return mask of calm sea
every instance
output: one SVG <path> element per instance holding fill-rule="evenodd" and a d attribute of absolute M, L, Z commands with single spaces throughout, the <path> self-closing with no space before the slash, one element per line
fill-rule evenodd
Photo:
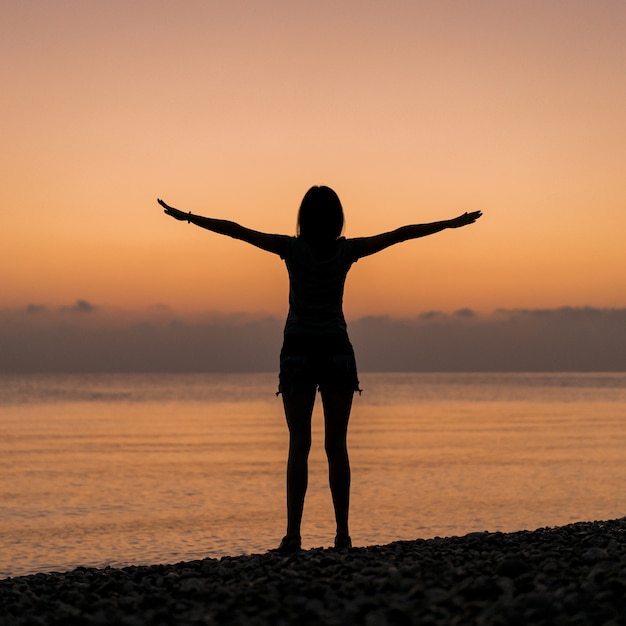
<path fill-rule="evenodd" d="M 287 433 L 274 374 L 195 375 L 0 375 L 0 578 L 42 571 L 67 570 L 75 567 L 159 563 L 260 552 L 276 546 L 284 532 L 284 470 L 287 447 Z M 626 516 L 626 374 L 363 374 L 363 395 L 355 399 L 349 438 L 353 474 L 351 528 L 355 546 L 490 530 L 511 531 Z M 303 547 L 331 546 L 334 535 L 332 507 L 327 481 L 320 407 L 316 407 L 309 487 L 303 523 Z"/>

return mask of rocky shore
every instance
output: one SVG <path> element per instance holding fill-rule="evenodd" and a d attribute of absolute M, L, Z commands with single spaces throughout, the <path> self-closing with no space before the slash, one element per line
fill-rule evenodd
<path fill-rule="evenodd" d="M 286 556 L 274 553 L 203 560 L 175 564 L 101 569 L 79 568 L 67 573 L 38 574 L 0 580 L 0 625 L 129 625 L 316 624 L 392 625 L 518 625 L 535 624 L 579 626 L 626 624 L 626 518 L 611 521 L 578 523 L 562 527 L 510 533 L 472 533 L 463 537 L 395 542 L 384 546 L 355 548 L 347 552 L 313 549 Z"/>

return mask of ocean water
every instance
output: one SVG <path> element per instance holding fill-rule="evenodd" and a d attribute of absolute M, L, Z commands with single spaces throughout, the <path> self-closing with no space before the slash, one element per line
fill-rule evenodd
<path fill-rule="evenodd" d="M 116 375 L 0 375 L 0 578 L 38 572 L 68 570 L 80 565 L 96 567 L 159 563 L 260 552 L 276 546 L 284 533 L 287 433 L 274 374 L 211 374 L 155 375 L 120 374 Z M 450 374 L 362 373 L 363 394 L 355 398 L 349 434 L 352 475 L 351 530 L 354 545 L 384 544 L 395 540 L 460 535 L 475 531 L 511 531 L 626 516 L 626 373 L 559 374 Z M 316 405 L 308 491 L 303 522 L 303 547 L 332 546 L 334 526 L 324 453 L 321 408 Z"/>

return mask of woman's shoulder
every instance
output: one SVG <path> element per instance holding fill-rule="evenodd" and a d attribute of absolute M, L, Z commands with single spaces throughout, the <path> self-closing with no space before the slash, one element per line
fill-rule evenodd
<path fill-rule="evenodd" d="M 345 254 L 351 258 L 354 263 L 362 256 L 361 252 L 362 248 L 362 238 L 349 238 L 341 237 L 340 239 L 344 241 L 342 245 L 345 251 Z"/>
<path fill-rule="evenodd" d="M 297 237 L 288 235 L 276 235 L 277 239 L 277 244 L 279 248 L 279 253 L 281 258 L 285 259 L 292 255 L 298 239 Z"/>

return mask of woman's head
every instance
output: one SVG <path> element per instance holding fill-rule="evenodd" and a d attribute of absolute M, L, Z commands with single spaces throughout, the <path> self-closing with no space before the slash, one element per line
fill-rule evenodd
<path fill-rule="evenodd" d="M 306 193 L 301 203 L 298 215 L 298 226 L 297 230 L 298 236 L 314 243 L 329 243 L 339 238 L 343 230 L 344 224 L 344 216 L 341 203 L 336 193 L 330 188 L 326 186 L 313 186 Z"/>

